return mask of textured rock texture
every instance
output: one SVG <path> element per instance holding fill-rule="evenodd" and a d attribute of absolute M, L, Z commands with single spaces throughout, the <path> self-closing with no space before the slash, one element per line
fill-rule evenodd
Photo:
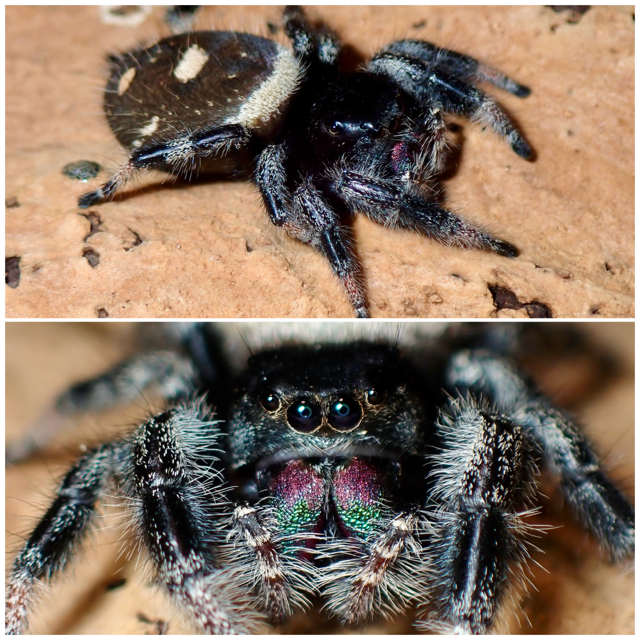
<path fill-rule="evenodd" d="M 562 515 L 557 500 L 543 500 L 544 510 L 539 520 L 557 527 L 534 541 L 543 552 L 533 552 L 532 581 L 536 589 L 531 588 L 518 623 L 515 619 L 508 628 L 512 633 L 595 634 L 632 634 L 634 630 L 634 574 L 628 568 L 606 564 L 594 543 L 577 527 L 566 510 Z M 45 598 L 35 615 L 31 632 L 63 634 L 189 632 L 189 625 L 183 624 L 161 593 L 151 587 L 143 569 L 120 552 L 124 538 L 122 512 L 115 507 L 115 499 L 106 500 L 113 505 L 103 510 L 105 515 L 70 571 L 54 584 L 50 598 Z M 70 384 L 97 374 L 132 352 L 134 327 L 128 323 L 83 324 L 67 323 L 10 323 L 7 328 L 7 441 L 23 436 L 54 398 Z M 623 488 L 632 496 L 634 476 L 634 332 L 632 323 L 594 323 L 580 325 L 613 360 L 617 372 L 603 376 L 598 361 L 585 354 L 536 365 L 535 377 L 552 396 L 575 413 Z M 6 469 L 6 539 L 8 562 L 47 504 L 61 474 L 88 444 L 125 431 L 138 422 L 154 403 L 153 398 L 141 398 L 135 406 L 83 419 L 58 436 L 48 449 L 31 462 Z M 339 627 L 323 622 L 320 614 L 308 614 L 292 622 L 282 631 L 302 633 L 340 632 Z M 410 621 L 404 619 L 391 625 L 368 627 L 369 633 L 409 633 Z"/>
<path fill-rule="evenodd" d="M 490 63 L 533 89 L 526 101 L 489 89 L 520 124 L 538 156 L 533 164 L 518 158 L 504 142 L 466 122 L 456 139 L 461 145 L 444 182 L 450 208 L 518 246 L 522 255 L 515 260 L 445 247 L 407 232 L 390 231 L 359 216 L 354 226 L 373 317 L 526 317 L 532 314 L 559 317 L 631 317 L 634 313 L 634 8 L 594 7 L 578 19 L 569 11 L 558 13 L 547 7 L 338 7 L 310 7 L 310 16 L 327 21 L 365 59 L 383 44 L 402 37 L 421 38 L 464 52 Z M 63 176 L 61 167 L 75 160 L 92 160 L 111 171 L 125 158 L 102 116 L 101 97 L 106 75 L 104 56 L 168 34 L 161 9 L 155 9 L 145 22 L 133 28 L 104 24 L 96 7 L 13 6 L 6 9 L 6 125 L 6 256 L 19 257 L 20 281 L 6 288 L 6 310 L 9 317 L 351 317 L 352 312 L 325 259 L 270 225 L 253 186 L 243 183 L 163 183 L 160 174 L 143 178 L 136 193 L 91 209 L 93 223 L 76 207 L 76 198 L 105 178 L 107 172 L 85 184 Z M 243 29 L 267 34 L 267 23 L 280 25 L 279 7 L 206 7 L 196 27 Z"/>

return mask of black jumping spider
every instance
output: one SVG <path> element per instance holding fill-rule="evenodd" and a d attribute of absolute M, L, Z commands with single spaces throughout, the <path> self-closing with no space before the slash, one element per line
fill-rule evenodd
<path fill-rule="evenodd" d="M 264 617 L 277 624 L 321 598 L 325 614 L 351 626 L 416 607 L 418 629 L 481 633 L 495 629 L 510 601 L 526 578 L 532 536 L 543 527 L 535 524 L 538 500 L 538 468 L 545 471 L 581 521 L 614 560 L 624 560 L 634 553 L 634 510 L 627 499 L 606 476 L 590 445 L 568 416 L 535 390 L 518 371 L 509 355 L 534 342 L 528 328 L 516 325 L 414 324 L 371 327 L 302 325 L 264 326 L 165 324 L 160 341 L 102 376 L 77 385 L 57 399 L 57 412 L 68 414 L 101 408 L 147 393 L 161 393 L 168 405 L 129 434 L 88 450 L 63 479 L 54 501 L 16 558 L 8 580 L 6 630 L 15 633 L 25 629 L 37 582 L 62 570 L 95 520 L 97 502 L 116 493 L 127 505 L 128 530 L 148 554 L 155 577 L 200 632 L 256 631 Z M 244 340 L 254 353 L 246 364 Z"/>
<path fill-rule="evenodd" d="M 340 280 L 358 317 L 368 317 L 366 295 L 346 219 L 359 211 L 384 226 L 414 230 L 450 245 L 489 250 L 510 258 L 519 254 L 515 247 L 466 222 L 435 202 L 435 190 L 447 158 L 447 114 L 456 114 L 480 123 L 506 138 L 517 155 L 529 160 L 533 152 L 499 104 L 474 85 L 483 81 L 523 98 L 530 90 L 468 56 L 415 40 L 398 40 L 383 48 L 357 73 L 341 69 L 341 42 L 326 26 L 311 26 L 300 7 L 288 7 L 284 13 L 284 27 L 293 51 L 263 37 L 235 32 L 195 32 L 171 36 L 151 46 L 110 58 L 111 72 L 103 102 L 109 125 L 130 154 L 129 160 L 99 189 L 81 196 L 78 204 L 83 209 L 112 198 L 139 170 L 158 169 L 186 177 L 204 170 L 230 174 L 249 173 L 259 189 L 272 223 L 323 254 Z"/>

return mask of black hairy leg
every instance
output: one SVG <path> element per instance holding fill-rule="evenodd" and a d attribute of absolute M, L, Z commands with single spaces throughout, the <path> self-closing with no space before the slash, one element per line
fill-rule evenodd
<path fill-rule="evenodd" d="M 111 199 L 141 170 L 163 170 L 178 176 L 188 177 L 199 172 L 200 163 L 205 159 L 224 156 L 232 149 L 240 149 L 249 143 L 251 136 L 244 126 L 237 124 L 215 127 L 182 135 L 166 142 L 154 142 L 148 143 L 133 151 L 127 162 L 99 189 L 85 194 L 78 199 L 78 207 L 83 209 Z"/>
<path fill-rule="evenodd" d="M 403 40 L 392 44 L 377 55 L 374 60 L 386 55 L 391 61 L 395 55 L 402 61 L 402 59 L 411 59 L 421 62 L 425 68 L 428 64 L 436 73 L 447 73 L 468 84 L 479 82 L 488 82 L 519 97 L 524 98 L 530 95 L 530 89 L 514 81 L 495 69 L 467 55 L 435 46 L 429 42 L 412 40 Z"/>
<path fill-rule="evenodd" d="M 294 218 L 284 225 L 290 235 L 319 250 L 328 260 L 334 272 L 340 280 L 355 311 L 357 317 L 362 318 L 368 317 L 365 294 L 360 275 L 360 269 L 352 250 L 348 236 L 349 231 L 340 225 L 336 215 L 320 192 L 311 184 L 299 185 L 293 195 Z"/>
<path fill-rule="evenodd" d="M 233 572 L 218 570 L 213 552 L 214 543 L 220 543 L 223 526 L 213 531 L 204 524 L 221 519 L 221 507 L 227 501 L 222 475 L 214 469 L 218 441 L 220 436 L 218 427 L 201 407 L 202 403 L 187 403 L 154 417 L 139 428 L 132 438 L 126 478 L 123 483 L 123 493 L 130 498 L 138 533 L 149 551 L 159 582 L 167 589 L 172 598 L 188 612 L 202 632 L 213 634 L 233 634 L 245 632 L 255 624 L 255 617 L 240 615 L 248 604 Z M 197 439 L 198 435 L 206 436 L 200 444 Z"/>
<path fill-rule="evenodd" d="M 531 92 L 528 88 L 515 82 L 497 71 L 465 55 L 444 49 L 440 49 L 429 43 L 418 41 L 405 40 L 396 42 L 376 55 L 369 64 L 369 70 L 386 75 L 393 79 L 426 108 L 436 105 L 445 112 L 466 117 L 492 129 L 499 135 L 507 139 L 515 153 L 526 159 L 531 159 L 532 150 L 504 110 L 489 96 L 471 83 L 479 81 L 487 81 L 521 98 L 527 97 Z"/>
<path fill-rule="evenodd" d="M 530 515 L 536 488 L 536 450 L 523 431 L 506 416 L 469 397 L 452 399 L 441 415 L 439 426 L 443 441 L 442 450 L 434 459 L 434 500 L 443 506 L 434 512 L 434 562 L 437 574 L 435 595 L 436 611 L 423 623 L 425 627 L 460 634 L 482 634 L 494 627 L 515 582 L 523 579 L 523 563 L 529 558 L 525 540 L 533 528 L 526 525 L 526 516 Z"/>
<path fill-rule="evenodd" d="M 622 559 L 633 553 L 635 546 L 635 511 L 621 492 L 608 478 L 603 467 L 588 441 L 567 413 L 557 408 L 546 398 L 531 388 L 509 361 L 498 359 L 484 351 L 462 351 L 453 358 L 447 374 L 449 384 L 458 389 L 465 389 L 490 399 L 515 423 L 520 425 L 539 450 L 543 466 L 557 479 L 560 490 L 584 526 L 593 533 L 613 559 Z"/>
<path fill-rule="evenodd" d="M 339 216 L 334 210 L 318 187 L 309 180 L 299 185 L 292 194 L 286 183 L 287 178 L 282 169 L 283 162 L 289 161 L 285 145 L 267 147 L 258 160 L 256 175 L 256 183 L 262 194 L 266 208 L 273 223 L 284 228 L 290 236 L 314 248 L 325 256 L 334 272 L 341 281 L 357 317 L 364 318 L 368 317 L 365 293 L 360 272 L 360 268 L 351 246 L 348 229 L 340 224 Z"/>
<path fill-rule="evenodd" d="M 436 203 L 427 201 L 419 195 L 411 193 L 405 186 L 397 182 L 374 176 L 366 176 L 347 169 L 340 172 L 332 185 L 338 195 L 354 210 L 360 210 L 373 220 L 390 228 L 402 228 L 416 231 L 433 238 L 444 244 L 458 247 L 490 250 L 500 255 L 508 257 L 515 257 L 519 254 L 517 248 L 507 242 L 500 240 L 464 221 L 454 214 L 441 207 Z"/>
<path fill-rule="evenodd" d="M 56 438 L 65 427 L 69 417 L 80 414 L 99 411 L 140 399 L 146 392 L 163 398 L 167 401 L 174 401 L 188 396 L 198 377 L 198 371 L 192 360 L 177 352 L 166 350 L 153 350 L 137 355 L 96 378 L 76 384 L 58 397 L 54 406 L 47 409 L 34 426 L 21 438 L 12 442 L 6 449 L 6 461 L 12 463 L 17 463 L 39 450 L 45 448 L 47 444 Z"/>
<path fill-rule="evenodd" d="M 95 514 L 95 504 L 104 493 L 105 487 L 124 458 L 124 446 L 116 444 L 107 444 L 87 453 L 69 471 L 57 490 L 55 499 L 27 541 L 22 551 L 13 562 L 6 588 L 6 603 L 5 634 L 19 634 L 27 624 L 26 617 L 39 580 L 48 579 L 63 568 L 84 536 Z"/>
<path fill-rule="evenodd" d="M 283 16 L 285 33 L 290 40 L 296 54 L 305 65 L 333 65 L 337 63 L 341 48 L 340 43 L 336 35 L 326 25 L 311 26 L 308 21 L 301 7 L 297 6 L 286 6 Z"/>
<path fill-rule="evenodd" d="M 149 553 L 157 580 L 192 618 L 201 631 L 213 634 L 242 633 L 254 629 L 258 622 L 236 571 L 218 569 L 211 545 L 225 541 L 225 519 L 220 509 L 227 500 L 222 475 L 215 467 L 219 430 L 199 401 L 181 404 L 147 421 L 137 429 L 129 440 L 105 445 L 85 455 L 64 478 L 57 493 L 57 497 L 15 561 L 8 581 L 5 627 L 10 634 L 24 631 L 26 613 L 37 580 L 49 578 L 64 567 L 86 535 L 97 505 L 112 480 L 126 498 L 133 522 L 132 529 Z M 220 520 L 219 529 L 211 532 L 205 523 Z M 199 443 L 197 435 L 207 437 Z"/>

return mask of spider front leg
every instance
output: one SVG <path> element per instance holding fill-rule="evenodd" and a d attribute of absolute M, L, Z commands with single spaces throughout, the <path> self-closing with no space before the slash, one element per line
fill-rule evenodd
<path fill-rule="evenodd" d="M 626 497 L 607 476 L 601 463 L 588 441 L 571 418 L 530 386 L 509 361 L 480 350 L 459 352 L 452 360 L 447 372 L 447 382 L 454 388 L 480 393 L 494 402 L 516 423 L 521 426 L 537 444 L 541 452 L 543 464 L 559 481 L 560 488 L 585 528 L 592 532 L 612 558 L 619 561 L 632 556 L 635 549 L 635 516 L 633 507 Z"/>
<path fill-rule="evenodd" d="M 504 110 L 489 96 L 469 82 L 477 80 L 486 80 L 520 97 L 529 96 L 529 90 L 489 67 L 480 64 L 471 58 L 446 50 L 440 50 L 430 44 L 412 41 L 399 41 L 377 54 L 368 65 L 367 71 L 388 77 L 410 95 L 425 109 L 439 108 L 445 112 L 462 116 L 491 128 L 500 136 L 507 138 L 514 152 L 525 159 L 531 159 L 533 154 L 531 148 Z"/>
<path fill-rule="evenodd" d="M 252 603 L 244 587 L 243 578 L 234 568 L 219 569 L 216 552 L 224 541 L 223 506 L 228 502 L 227 491 L 221 473 L 215 469 L 217 448 L 221 434 L 216 422 L 212 421 L 202 402 L 187 402 L 149 420 L 136 431 L 131 442 L 130 455 L 121 477 L 123 492 L 130 498 L 139 534 L 149 552 L 159 581 L 176 601 L 190 614 L 200 631 L 212 634 L 246 633 L 255 630 L 259 618 L 252 610 Z"/>
<path fill-rule="evenodd" d="M 441 207 L 436 203 L 425 200 L 422 196 L 411 192 L 411 188 L 398 181 L 361 173 L 345 168 L 334 171 L 332 186 L 338 196 L 354 211 L 361 211 L 376 222 L 392 228 L 401 228 L 417 231 L 435 239 L 444 244 L 467 248 L 490 250 L 507 257 L 515 257 L 519 254 L 516 247 L 485 232 L 465 222 L 454 214 Z"/>
<path fill-rule="evenodd" d="M 446 49 L 440 48 L 426 41 L 408 40 L 403 40 L 392 43 L 377 55 L 381 56 L 386 53 L 392 54 L 400 58 L 417 59 L 429 65 L 437 72 L 445 71 L 468 83 L 475 82 L 488 82 L 521 98 L 528 97 L 531 92 L 529 88 L 516 82 L 499 71 L 467 55 Z"/>
<path fill-rule="evenodd" d="M 486 404 L 481 404 L 472 395 L 454 398 L 442 413 L 438 428 L 443 441 L 441 450 L 434 458 L 432 509 L 435 541 L 431 550 L 436 572 L 436 612 L 420 625 L 427 628 L 466 634 L 481 634 L 491 630 L 499 617 L 510 587 L 510 575 L 522 577 L 524 560 L 528 557 L 525 540 L 528 527 L 523 519 L 527 514 L 536 485 L 535 446 L 529 441 L 521 428 Z"/>
<path fill-rule="evenodd" d="M 184 134 L 172 140 L 146 144 L 132 152 L 129 159 L 101 188 L 83 195 L 78 199 L 78 206 L 83 209 L 110 199 L 134 176 L 141 170 L 165 170 L 177 175 L 187 175 L 197 169 L 199 161 L 226 153 L 233 148 L 240 148 L 247 145 L 251 138 L 251 133 L 241 124 L 230 124 Z"/>
<path fill-rule="evenodd" d="M 340 224 L 339 216 L 331 207 L 324 196 L 308 177 L 291 193 L 287 183 L 285 164 L 288 155 L 284 145 L 268 146 L 259 157 L 255 175 L 255 181 L 261 193 L 268 213 L 272 222 L 277 226 L 282 226 L 290 236 L 313 247 L 325 256 L 346 290 L 347 295 L 358 318 L 368 318 L 365 294 L 361 281 L 359 265 L 349 245 L 349 239 Z"/>

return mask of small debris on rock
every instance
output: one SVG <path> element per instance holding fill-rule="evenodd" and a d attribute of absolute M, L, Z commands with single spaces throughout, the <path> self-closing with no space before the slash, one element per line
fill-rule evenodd
<path fill-rule="evenodd" d="M 94 178 L 98 175 L 102 168 L 98 163 L 81 159 L 80 161 L 69 163 L 63 167 L 62 171 L 63 175 L 72 179 L 80 180 L 85 183 L 90 179 Z"/>
<path fill-rule="evenodd" d="M 19 286 L 21 272 L 20 271 L 20 263 L 21 257 L 9 257 L 5 259 L 5 281 L 8 286 L 15 289 Z"/>
<path fill-rule="evenodd" d="M 536 301 L 521 303 L 514 292 L 507 288 L 496 285 L 488 285 L 493 298 L 494 305 L 498 311 L 505 309 L 516 309 L 514 310 L 524 309 L 530 318 L 549 318 L 553 317 L 551 310 L 548 306 L 543 303 Z"/>

